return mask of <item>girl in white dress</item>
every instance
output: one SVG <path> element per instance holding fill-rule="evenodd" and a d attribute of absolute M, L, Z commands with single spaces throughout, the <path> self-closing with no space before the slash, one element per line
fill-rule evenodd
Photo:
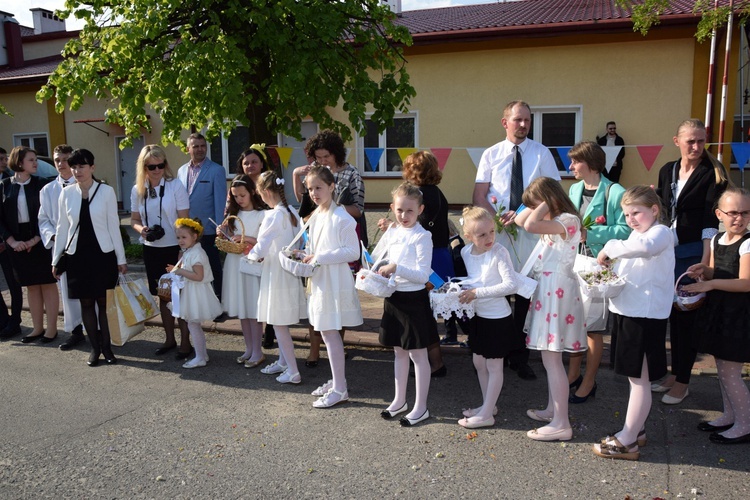
<path fill-rule="evenodd" d="M 395 395 L 390 405 L 381 412 L 381 417 L 387 420 L 407 411 L 406 393 L 410 359 L 414 365 L 416 391 L 414 408 L 399 420 L 401 426 L 409 427 L 430 418 L 427 403 L 431 374 L 427 348 L 438 341 L 437 324 L 430 307 L 428 291 L 425 286 L 432 272 L 431 267 L 433 248 L 431 234 L 418 223 L 418 218 L 424 209 L 422 192 L 416 186 L 405 181 L 392 192 L 393 200 L 391 207 L 397 222 L 384 233 L 373 253 L 373 258 L 380 259 L 387 252 L 388 264 L 379 268 L 378 273 L 385 277 L 395 276 L 396 289 L 392 295 L 384 300 L 384 310 L 379 333 L 380 344 L 394 348 L 394 365 Z"/>
<path fill-rule="evenodd" d="M 213 276 L 207 255 L 199 243 L 203 231 L 203 227 L 198 219 L 180 218 L 175 221 L 176 235 L 179 245 L 183 252 L 179 269 L 172 265 L 167 266 L 167 271 L 185 278 L 184 288 L 180 290 L 179 298 L 180 310 L 178 317 L 186 321 L 196 355 L 193 359 L 182 365 L 186 369 L 206 366 L 209 359 L 207 354 L 205 334 L 201 326 L 202 321 L 211 320 L 221 314 L 222 310 L 221 304 L 214 293 L 212 285 Z"/>
<path fill-rule="evenodd" d="M 246 347 L 245 352 L 237 358 L 237 363 L 249 368 L 257 367 L 265 361 L 261 346 L 263 330 L 261 323 L 257 322 L 258 312 L 258 299 L 260 287 L 260 277 L 241 272 L 241 262 L 256 243 L 260 227 L 264 217 L 263 203 L 250 176 L 241 173 L 233 179 L 230 188 L 230 197 L 228 201 L 227 214 L 236 216 L 242 221 L 243 225 L 231 218 L 222 229 L 232 236 L 233 241 L 240 242 L 243 238 L 242 230 L 244 226 L 244 240 L 246 247 L 244 254 L 227 253 L 224 265 L 222 292 L 222 307 L 229 316 L 239 318 Z"/>
<path fill-rule="evenodd" d="M 541 351 L 543 364 L 547 373 L 548 387 L 548 403 L 545 410 L 528 410 L 526 415 L 535 420 L 550 423 L 540 428 L 527 432 L 529 438 L 540 441 L 571 440 L 572 432 L 568 414 L 569 387 L 562 357 L 563 352 L 578 352 L 586 350 L 585 316 L 577 280 L 572 270 L 581 236 L 581 224 L 575 207 L 557 180 L 542 177 L 534 180 L 523 193 L 523 203 L 529 208 L 516 216 L 515 222 L 529 233 L 542 235 L 539 243 L 529 258 L 534 260 L 531 277 L 538 281 L 538 285 L 531 299 L 529 312 L 524 327 L 527 348 Z"/>
<path fill-rule="evenodd" d="M 358 259 L 360 252 L 355 221 L 344 208 L 333 201 L 333 196 L 336 186 L 334 176 L 327 167 L 313 166 L 305 179 L 312 201 L 318 206 L 309 223 L 309 251 L 302 261 L 320 265 L 309 280 L 310 294 L 308 308 L 309 321 L 315 331 L 320 331 L 325 342 L 332 374 L 332 379 L 312 393 L 320 397 L 312 405 L 317 408 L 327 408 L 349 400 L 345 375 L 345 356 L 342 338 L 339 332 L 342 328 L 361 325 L 363 321 L 360 305 L 348 263 Z"/>
<path fill-rule="evenodd" d="M 287 204 L 284 192 L 284 180 L 279 178 L 271 171 L 266 171 L 260 175 L 257 186 L 257 190 L 262 199 L 271 209 L 267 211 L 261 224 L 255 246 L 250 251 L 247 258 L 253 261 L 263 261 L 263 267 L 260 283 L 260 291 L 258 299 L 258 322 L 264 322 L 273 326 L 279 347 L 279 359 L 261 370 L 265 374 L 281 374 L 275 379 L 281 383 L 299 384 L 301 380 L 294 354 L 294 346 L 288 326 L 298 323 L 300 319 L 306 318 L 306 300 L 300 279 L 283 269 L 279 260 L 279 253 L 283 248 L 291 243 L 300 227 L 299 218 L 296 211 Z"/>

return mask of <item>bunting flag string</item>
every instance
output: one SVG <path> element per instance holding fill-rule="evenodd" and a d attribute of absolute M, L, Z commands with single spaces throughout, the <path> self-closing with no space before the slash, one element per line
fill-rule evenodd
<path fill-rule="evenodd" d="M 614 165 L 620 152 L 623 148 L 623 146 L 602 146 L 606 156 L 605 167 L 608 173 Z"/>
<path fill-rule="evenodd" d="M 452 150 L 452 148 L 431 148 L 431 152 L 436 158 L 438 162 L 438 167 L 441 172 L 444 170 L 446 164 Z"/>
<path fill-rule="evenodd" d="M 647 170 L 650 171 L 658 155 L 663 147 L 663 145 L 645 145 L 641 146 L 636 146 L 637 150 Z"/>
<path fill-rule="evenodd" d="M 750 143 L 744 142 L 740 143 L 731 143 L 731 148 L 737 162 L 740 171 L 744 172 L 744 168 L 746 164 L 750 158 Z"/>
<path fill-rule="evenodd" d="M 474 165 L 477 169 L 482 156 L 484 152 L 487 148 L 482 147 L 480 148 L 466 148 L 467 152 L 469 155 Z"/>
<path fill-rule="evenodd" d="M 408 156 L 413 153 L 418 151 L 420 149 L 416 148 L 397 148 L 397 151 L 400 158 L 402 162 L 403 163 Z"/>
<path fill-rule="evenodd" d="M 602 146 L 606 156 L 606 170 L 609 171 L 623 148 L 636 149 L 647 171 L 651 170 L 665 145 L 651 145 Z M 354 159 L 351 164 L 363 161 L 359 155 L 365 154 L 371 172 L 378 172 L 380 163 L 386 151 L 396 151 L 403 163 L 407 156 L 422 149 L 420 148 L 361 148 L 358 154 L 356 148 L 347 148 L 347 158 L 353 153 Z M 443 172 L 454 150 L 466 150 L 475 168 L 478 168 L 482 155 L 488 149 L 484 147 L 472 147 L 468 148 L 454 147 L 435 147 L 429 149 L 437 157 L 439 170 Z M 731 151 L 739 167 L 742 172 L 750 160 L 750 142 L 728 142 L 724 143 L 706 143 L 707 148 L 719 144 L 731 147 Z M 277 167 L 288 168 L 295 150 L 303 148 L 270 146 L 266 148 L 270 162 Z M 547 147 L 552 153 L 556 151 L 566 171 L 569 172 L 571 163 L 568 157 L 568 153 L 572 147 L 563 146 Z"/>
<path fill-rule="evenodd" d="M 278 154 L 283 168 L 287 168 L 292 154 L 294 149 L 295 148 L 289 147 L 277 147 L 276 150 Z"/>
<path fill-rule="evenodd" d="M 364 152 L 368 161 L 370 165 L 370 169 L 374 172 L 378 170 L 378 165 L 385 149 L 386 148 L 364 148 Z"/>
<path fill-rule="evenodd" d="M 573 148 L 569 147 L 556 147 L 557 151 L 561 161 L 562 161 L 564 167 L 569 174 L 570 168 L 571 160 L 568 155 L 568 152 Z"/>

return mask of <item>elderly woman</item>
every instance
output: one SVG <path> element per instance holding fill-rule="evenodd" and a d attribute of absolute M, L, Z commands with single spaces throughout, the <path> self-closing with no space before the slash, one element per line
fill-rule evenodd
<path fill-rule="evenodd" d="M 40 191 L 47 182 L 33 175 L 37 170 L 37 159 L 35 151 L 25 146 L 18 146 L 11 151 L 7 164 L 14 173 L 12 177 L 4 179 L 0 185 L 0 234 L 9 248 L 13 272 L 20 285 L 27 288 L 29 307 L 32 316 L 33 332 L 22 339 L 23 344 L 39 340 L 44 343 L 52 342 L 57 336 L 57 319 L 59 299 L 55 278 L 50 271 L 51 252 L 42 245 L 38 222 L 38 216 L 40 205 Z M 45 332 L 43 322 L 46 308 L 47 327 Z"/>
<path fill-rule="evenodd" d="M 57 235 L 54 246 L 52 265 L 53 274 L 57 277 L 64 271 L 68 274 L 68 297 L 80 300 L 84 327 L 91 343 L 91 351 L 87 364 L 92 367 L 97 366 L 102 353 L 107 364 L 115 364 L 117 360 L 112 352 L 107 316 L 107 290 L 116 288 L 118 272 L 127 273 L 127 267 L 118 214 L 116 195 L 113 188 L 96 180 L 94 176 L 95 167 L 93 154 L 85 149 L 76 149 L 67 160 L 76 178 L 77 183 L 63 190 L 60 199 L 60 213 L 57 225 Z"/>
<path fill-rule="evenodd" d="M 679 148 L 681 156 L 677 161 L 667 163 L 660 169 L 657 192 L 664 203 L 675 238 L 675 280 L 690 266 L 697 263 L 708 265 L 710 254 L 710 240 L 718 231 L 718 219 L 713 211 L 728 182 L 725 168 L 705 149 L 706 137 L 705 125 L 699 119 L 689 119 L 680 124 L 673 139 L 674 144 Z M 672 375 L 659 383 L 652 384 L 652 392 L 666 392 L 662 399 L 664 404 L 679 404 L 689 395 L 688 386 L 692 368 L 697 355 L 694 345 L 697 311 L 679 311 L 674 308 L 670 316 L 671 369 Z M 651 380 L 661 378 L 663 374 L 655 374 Z"/>
<path fill-rule="evenodd" d="M 167 265 L 175 265 L 178 261 L 180 248 L 177 242 L 174 225 L 178 218 L 188 217 L 189 209 L 189 196 L 183 184 L 176 179 L 168 163 L 165 152 L 159 145 L 147 145 L 141 150 L 137 162 L 136 180 L 131 192 L 131 227 L 140 234 L 140 240 L 143 245 L 143 256 L 150 292 L 156 296 L 159 278 L 165 273 Z M 155 350 L 155 355 L 163 355 L 176 347 L 175 330 L 175 320 L 167 306 L 167 302 L 160 298 L 159 305 L 166 336 L 164 344 Z M 181 335 L 180 349 L 177 354 L 176 359 L 185 359 L 191 352 L 189 332 L 186 324 L 180 323 Z"/>
<path fill-rule="evenodd" d="M 596 142 L 584 141 L 573 146 L 568 154 L 571 160 L 570 170 L 578 181 L 569 188 L 569 197 L 578 210 L 582 219 L 590 218 L 593 222 L 598 218 L 603 217 L 583 233 L 582 238 L 590 256 L 595 257 L 603 247 L 605 243 L 611 239 L 626 239 L 630 233 L 630 229 L 627 225 L 620 202 L 625 191 L 621 185 L 614 183 L 602 175 L 605 169 L 606 156 L 603 150 Z M 595 395 L 596 385 L 596 376 L 602 357 L 604 328 L 588 332 L 588 349 L 586 353 L 586 369 L 585 376 L 581 376 L 581 363 L 584 353 L 571 353 L 568 374 L 570 388 L 573 392 L 569 398 L 569 403 L 577 404 L 586 402 L 590 396 Z"/>

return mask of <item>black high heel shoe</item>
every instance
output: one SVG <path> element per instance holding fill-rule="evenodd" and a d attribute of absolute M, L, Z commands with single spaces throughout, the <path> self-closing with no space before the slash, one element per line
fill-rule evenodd
<path fill-rule="evenodd" d="M 579 404 L 584 403 L 590 398 L 594 398 L 596 393 L 597 387 L 596 382 L 588 395 L 584 396 L 578 396 L 574 393 L 569 396 L 568 402 L 572 404 Z"/>
<path fill-rule="evenodd" d="M 117 364 L 118 361 L 111 350 L 103 352 L 104 358 L 105 358 L 105 362 L 110 365 Z"/>
<path fill-rule="evenodd" d="M 99 349 L 92 349 L 89 358 L 87 362 L 88 366 L 93 367 L 94 367 L 98 366 L 101 353 Z"/>
<path fill-rule="evenodd" d="M 582 383 L 583 379 L 582 375 L 579 375 L 579 376 L 576 380 L 569 384 L 569 388 L 574 392 L 579 388 Z"/>

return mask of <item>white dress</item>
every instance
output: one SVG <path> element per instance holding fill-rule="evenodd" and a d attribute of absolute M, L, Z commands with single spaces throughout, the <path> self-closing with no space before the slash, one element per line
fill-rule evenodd
<path fill-rule="evenodd" d="M 274 209 L 266 211 L 258 235 L 258 242 L 248 255 L 253 260 L 263 259 L 263 268 L 260 283 L 260 291 L 258 299 L 258 321 L 281 326 L 292 325 L 307 317 L 307 307 L 305 295 L 300 278 L 296 277 L 282 268 L 278 255 L 282 248 L 291 242 L 301 227 L 296 211 L 291 209 L 297 221 L 297 226 L 292 226 L 289 213 L 286 207 L 278 205 Z"/>
<path fill-rule="evenodd" d="M 224 311 L 230 316 L 242 319 L 257 319 L 258 313 L 258 301 L 260 286 L 260 277 L 250 275 L 240 272 L 240 259 L 247 257 L 244 255 L 227 253 L 223 269 L 222 304 Z M 265 215 L 265 211 L 259 210 L 241 211 L 236 215 L 242 220 L 245 230 L 245 237 L 252 237 L 257 239 L 260 227 Z M 235 233 L 239 234 L 241 227 L 239 223 L 235 221 Z"/>
<path fill-rule="evenodd" d="M 573 268 L 581 235 L 579 219 L 573 215 L 564 213 L 553 219 L 561 224 L 565 229 L 565 237 L 558 235 L 543 235 L 541 249 L 530 257 L 536 260 L 532 270 L 532 277 L 539 283 L 531 299 L 529 312 L 524 327 L 526 334 L 526 346 L 530 349 L 560 352 L 578 352 L 587 349 L 585 322 L 585 317 L 577 279 L 573 273 Z"/>
<path fill-rule="evenodd" d="M 208 258 L 200 244 L 198 243 L 186 250 L 182 256 L 182 263 L 180 267 L 191 272 L 196 264 L 202 265 L 204 273 L 203 280 L 199 282 L 186 278 L 184 287 L 180 292 L 180 318 L 190 322 L 201 322 L 214 319 L 222 313 L 222 307 L 213 290 L 212 284 L 213 276 Z"/>
<path fill-rule="evenodd" d="M 308 307 L 309 322 L 316 331 L 339 330 L 343 328 L 361 325 L 363 321 L 358 295 L 354 287 L 354 279 L 348 263 L 358 259 L 360 253 L 359 242 L 356 232 L 356 222 L 342 207 L 332 203 L 328 211 L 316 210 L 310 222 L 310 253 L 314 254 L 316 262 L 320 264 L 311 277 L 309 302 Z"/>

